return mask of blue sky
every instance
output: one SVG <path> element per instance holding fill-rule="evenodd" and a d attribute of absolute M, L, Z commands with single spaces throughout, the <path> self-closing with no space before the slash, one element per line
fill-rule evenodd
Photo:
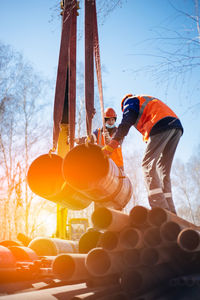
<path fill-rule="evenodd" d="M 147 65 L 156 65 L 157 57 L 146 55 L 155 53 L 160 46 L 157 40 L 152 40 L 163 30 L 171 29 L 182 32 L 194 30 L 191 23 L 183 18 L 170 4 L 169 0 L 124 0 L 122 5 L 117 8 L 104 19 L 102 14 L 100 15 L 99 30 L 101 60 L 103 67 L 107 70 L 103 74 L 104 96 L 105 106 L 113 105 L 119 116 L 118 121 L 121 117 L 120 106 L 121 99 L 126 93 L 141 94 L 147 94 L 158 97 L 169 105 L 179 115 L 184 127 L 184 134 L 178 147 L 176 156 L 186 161 L 195 150 L 199 143 L 200 132 L 199 125 L 199 106 L 194 110 L 189 108 L 198 103 L 199 95 L 198 85 L 194 88 L 193 83 L 199 78 L 200 73 L 198 69 L 192 72 L 185 82 L 180 81 L 174 82 L 168 86 L 167 81 L 154 80 L 153 75 L 145 70 Z M 55 11 L 55 4 L 59 8 L 59 0 L 40 0 L 29 1 L 21 0 L 15 1 L 0 1 L 0 41 L 4 43 L 9 44 L 22 53 L 27 60 L 32 63 L 36 70 L 52 80 L 52 89 L 55 89 L 55 80 L 57 68 L 60 43 L 61 23 L 59 13 Z M 142 142 L 142 137 L 132 128 L 124 144 L 134 148 L 146 147 Z M 176 7 L 192 13 L 193 1 L 189 0 L 176 0 L 172 2 Z M 79 33 L 83 34 L 83 1 L 81 1 L 81 8 L 78 20 Z M 77 53 L 78 61 L 83 61 L 83 42 L 79 39 Z M 49 101 L 53 104 L 54 93 Z M 165 51 L 169 50 L 166 45 Z M 100 24 L 102 20 L 104 24 Z"/>

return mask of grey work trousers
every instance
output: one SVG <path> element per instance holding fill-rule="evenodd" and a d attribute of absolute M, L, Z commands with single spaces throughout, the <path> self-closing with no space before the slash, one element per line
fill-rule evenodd
<path fill-rule="evenodd" d="M 144 175 L 145 183 L 147 188 L 149 203 L 151 207 L 160 207 L 168 210 L 176 214 L 176 211 L 172 197 L 171 185 L 170 174 L 172 163 L 176 149 L 182 133 L 182 129 L 170 129 L 160 133 L 150 136 L 144 156 L 142 164 Z"/>

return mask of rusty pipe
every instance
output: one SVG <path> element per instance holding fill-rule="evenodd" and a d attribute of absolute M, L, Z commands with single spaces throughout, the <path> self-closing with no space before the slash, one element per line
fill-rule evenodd
<path fill-rule="evenodd" d="M 157 227 L 151 227 L 149 228 L 148 228 L 144 231 L 143 236 L 143 240 L 145 245 L 149 247 L 159 247 L 157 246 L 161 245 L 162 241 L 159 228 Z"/>
<path fill-rule="evenodd" d="M 180 233 L 183 228 L 184 227 L 174 221 L 167 221 L 161 225 L 160 230 L 161 237 L 163 241 L 168 243 L 172 242 L 172 243 L 177 241 L 178 234 Z"/>
<path fill-rule="evenodd" d="M 109 252 L 101 248 L 95 248 L 90 251 L 87 255 L 86 260 L 86 267 L 91 275 L 99 277 L 108 275 L 113 274 L 118 274 L 122 272 L 124 270 L 125 266 L 122 259 L 122 255 L 121 252 Z"/>
<path fill-rule="evenodd" d="M 98 207 L 93 213 L 91 217 L 94 227 L 104 230 L 117 231 L 123 230 L 122 229 L 129 225 L 129 216 L 126 214 L 122 212 L 104 207 Z"/>
<path fill-rule="evenodd" d="M 12 246 L 9 248 L 15 258 L 18 263 L 18 261 L 31 262 L 39 259 L 38 258 L 38 257 L 34 250 L 33 250 L 30 248 L 22 246 Z"/>
<path fill-rule="evenodd" d="M 64 159 L 63 166 L 63 172 L 66 182 L 71 186 L 77 190 L 80 191 L 90 198 L 95 202 L 102 204 L 104 206 L 110 207 L 116 209 L 121 209 L 127 204 L 131 197 L 132 193 L 132 186 L 130 181 L 120 169 L 116 165 L 111 159 L 105 158 L 101 150 L 101 147 L 96 145 L 90 144 L 87 146 L 83 144 L 75 147 L 70 151 L 67 154 Z"/>
<path fill-rule="evenodd" d="M 55 203 L 74 210 L 78 210 L 83 209 L 90 205 L 92 200 L 86 196 L 75 190 L 66 183 L 64 178 L 62 174 L 62 169 L 63 159 L 59 156 L 55 154 L 45 154 L 40 156 L 32 162 L 30 166 L 27 174 L 27 178 L 28 184 L 31 190 L 36 194 L 42 197 Z"/>
<path fill-rule="evenodd" d="M 69 254 L 59 254 L 54 260 L 52 264 L 52 268 L 53 272 L 58 278 L 66 280 L 70 280 L 85 281 L 89 276 L 88 272 L 85 265 L 86 254 L 73 253 Z"/>
<path fill-rule="evenodd" d="M 179 217 L 173 213 L 165 209 L 158 207 L 154 207 L 149 211 L 148 216 L 148 221 L 149 221 L 151 225 L 158 226 L 158 227 L 162 225 L 164 223 L 168 221 L 172 221 L 176 222 L 182 226 L 191 228 L 199 230 L 197 229 L 199 228 L 195 225 Z"/>
<path fill-rule="evenodd" d="M 130 222 L 131 226 L 139 228 L 145 228 L 149 226 L 148 217 L 149 209 L 143 206 L 136 206 L 132 208 L 129 214 Z"/>
<path fill-rule="evenodd" d="M 28 247 L 35 251 L 38 256 L 55 256 L 62 253 L 74 253 L 78 252 L 78 242 L 69 240 L 64 240 L 56 238 L 45 238 L 39 237 L 34 239 L 30 242 L 30 243 Z"/>
<path fill-rule="evenodd" d="M 96 248 L 99 240 L 102 233 L 100 231 L 93 229 L 92 229 L 83 234 L 79 240 L 79 253 L 88 253 L 91 249 Z"/>
<path fill-rule="evenodd" d="M 188 228 L 184 228 L 179 234 L 177 240 L 178 245 L 185 251 L 189 252 L 193 252 L 200 251 L 200 235 L 199 231 L 193 230 L 195 229 Z"/>
<path fill-rule="evenodd" d="M 143 242 L 142 237 L 143 235 L 141 231 L 135 228 L 131 227 L 126 227 L 128 228 L 124 228 L 120 233 L 119 238 L 119 245 L 120 245 L 122 249 L 140 248 L 143 246 Z"/>

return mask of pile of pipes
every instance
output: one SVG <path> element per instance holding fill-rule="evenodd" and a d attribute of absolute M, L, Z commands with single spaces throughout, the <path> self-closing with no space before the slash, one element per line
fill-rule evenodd
<path fill-rule="evenodd" d="M 45 154 L 40 156 L 33 161 L 28 170 L 27 179 L 30 189 L 39 196 L 73 210 L 81 210 L 89 206 L 92 201 L 102 206 L 120 210 L 124 208 L 129 201 L 132 195 L 132 186 L 129 179 L 122 170 L 120 170 L 112 160 L 104 157 L 100 146 L 91 144 L 87 146 L 84 144 L 75 147 L 70 151 L 67 154 L 64 159 L 55 154 Z"/>
<path fill-rule="evenodd" d="M 178 280 L 185 280 L 185 284 L 191 284 L 191 276 L 200 275 L 200 234 L 196 226 L 177 216 L 161 208 L 154 208 L 150 210 L 142 206 L 136 206 L 127 214 L 116 210 L 103 207 L 97 208 L 92 215 L 93 226 L 77 242 L 50 238 L 37 238 L 31 241 L 28 246 L 0 245 L 0 282 L 38 278 L 57 278 L 66 284 L 79 283 L 86 283 L 88 287 L 100 286 L 104 288 L 115 287 L 111 294 L 107 295 L 108 298 L 91 298 L 92 299 L 137 299 L 136 297 L 156 291 L 157 294 L 167 290 L 177 284 Z M 152 298 L 143 299 L 157 299 L 154 292 Z M 71 299 L 91 299 L 77 297 Z"/>
<path fill-rule="evenodd" d="M 200 273 L 200 234 L 196 226 L 177 216 L 161 208 L 154 208 L 150 210 L 141 206 L 136 206 L 131 211 L 129 215 L 121 212 L 103 207 L 95 210 L 92 216 L 92 220 L 94 227 L 82 236 L 79 242 L 79 252 L 84 254 L 75 254 L 72 256 L 74 260 L 73 266 L 76 270 L 74 276 L 86 281 L 92 276 L 93 278 L 107 278 L 107 282 L 111 278 L 119 283 L 122 290 L 128 297 L 132 297 L 146 293 L 154 289 L 159 288 L 159 292 L 164 287 L 168 289 L 170 285 L 174 285 L 174 279 L 191 274 Z M 55 259 L 52 266 L 54 273 L 63 278 L 69 278 L 69 255 L 63 253 Z"/>
<path fill-rule="evenodd" d="M 55 154 L 48 154 L 40 156 L 30 165 L 27 176 L 29 186 L 34 193 L 44 198 L 62 205 L 71 209 L 78 210 L 87 207 L 93 200 L 97 206 L 91 217 L 93 225 L 77 242 L 46 238 L 37 238 L 31 241 L 25 241 L 24 246 L 5 244 L 0 244 L 0 282 L 16 280 L 47 278 L 55 278 L 67 285 L 74 283 L 86 283 L 89 288 L 100 286 L 104 288 L 114 286 L 112 290 L 113 298 L 111 296 L 111 291 L 107 293 L 107 298 L 98 297 L 86 298 L 82 295 L 73 299 L 135 299 L 148 293 L 147 299 L 156 299 L 158 295 L 164 291 L 165 295 L 180 281 L 187 285 L 195 281 L 187 276 L 200 276 L 200 235 L 198 227 L 175 215 L 163 209 L 156 207 L 150 210 L 142 206 L 135 206 L 128 215 L 121 211 L 131 198 L 132 188 L 130 181 L 111 159 L 104 158 L 100 146 L 90 144 L 88 145 L 80 145 L 69 151 L 64 159 Z M 200 286 L 200 279 L 194 279 Z M 190 295 L 189 299 L 196 299 Z M 170 296 L 166 299 L 175 299 Z M 149 293 L 153 294 L 150 298 Z"/>

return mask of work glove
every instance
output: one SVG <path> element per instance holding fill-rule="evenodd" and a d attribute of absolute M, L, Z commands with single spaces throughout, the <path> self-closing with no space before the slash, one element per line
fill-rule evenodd
<path fill-rule="evenodd" d="M 81 142 L 80 143 L 80 138 L 75 138 L 74 141 L 76 144 L 80 144 Z"/>
<path fill-rule="evenodd" d="M 111 139 L 110 135 L 107 129 L 105 129 L 104 134 L 105 139 L 105 143 L 108 144 L 110 143 Z"/>
<path fill-rule="evenodd" d="M 113 139 L 112 139 L 109 144 L 104 146 L 102 149 L 102 151 L 105 157 L 107 157 L 111 156 L 112 152 L 117 148 L 118 148 L 119 144 L 119 142 Z"/>
<path fill-rule="evenodd" d="M 90 134 L 92 135 L 87 136 L 85 140 L 85 144 L 88 145 L 90 143 L 94 144 L 94 142 L 95 144 L 97 140 L 95 134 Z"/>

